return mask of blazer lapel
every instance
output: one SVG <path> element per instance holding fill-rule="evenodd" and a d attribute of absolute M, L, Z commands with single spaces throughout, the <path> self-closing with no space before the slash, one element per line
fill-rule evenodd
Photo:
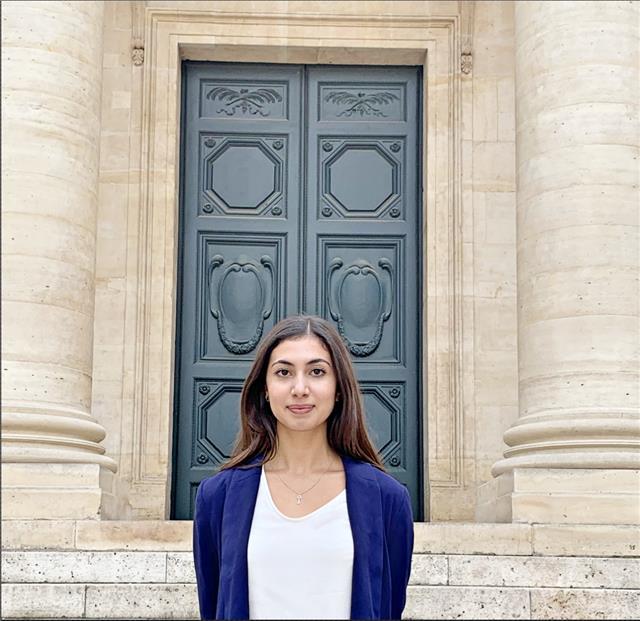
<path fill-rule="evenodd" d="M 351 619 L 375 619 L 380 617 L 380 609 L 383 563 L 383 524 L 381 495 L 379 486 L 370 465 L 342 456 L 346 478 L 347 504 L 354 545 L 354 560 L 353 569 Z"/>
<path fill-rule="evenodd" d="M 224 603 L 223 618 L 228 619 L 249 619 L 247 548 L 260 481 L 261 467 L 257 466 L 246 470 L 235 470 L 226 493 L 224 512 L 222 522 L 222 566 L 230 570 L 221 576 L 222 586 L 221 591 L 230 596 Z M 256 463 L 260 458 L 255 458 L 251 463 Z"/>

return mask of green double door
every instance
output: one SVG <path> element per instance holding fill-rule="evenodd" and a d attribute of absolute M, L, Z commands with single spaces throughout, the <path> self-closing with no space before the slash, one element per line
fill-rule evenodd
<path fill-rule="evenodd" d="M 323 316 L 335 325 L 351 353 L 361 387 L 370 431 L 390 474 L 410 489 L 415 519 L 422 519 L 421 340 L 420 92 L 421 70 L 415 67 L 315 66 L 184 62 L 183 67 L 183 98 L 178 308 L 172 510 L 175 519 L 191 519 L 198 482 L 211 475 L 230 454 L 239 428 L 239 396 L 259 341 L 279 319 L 301 312 Z"/>

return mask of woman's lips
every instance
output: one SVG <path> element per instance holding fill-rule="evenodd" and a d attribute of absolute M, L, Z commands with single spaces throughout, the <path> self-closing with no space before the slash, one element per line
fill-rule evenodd
<path fill-rule="evenodd" d="M 314 406 L 312 405 L 296 405 L 298 406 L 291 405 L 293 406 L 288 406 L 288 410 L 289 408 L 293 413 L 300 414 L 306 413 L 310 411 Z"/>

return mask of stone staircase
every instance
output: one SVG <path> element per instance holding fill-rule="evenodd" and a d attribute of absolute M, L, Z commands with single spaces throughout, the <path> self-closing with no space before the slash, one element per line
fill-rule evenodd
<path fill-rule="evenodd" d="M 415 524 L 414 559 L 404 618 L 427 619 L 640 619 L 640 529 L 630 526 L 441 523 Z M 80 619 L 192 619 L 199 618 L 191 549 L 191 522 L 28 521 L 6 520 L 2 524 L 2 619 L 55 618 Z"/>

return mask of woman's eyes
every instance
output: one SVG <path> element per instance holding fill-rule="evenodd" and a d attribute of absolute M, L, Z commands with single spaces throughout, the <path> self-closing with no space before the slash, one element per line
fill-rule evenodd
<path fill-rule="evenodd" d="M 326 374 L 326 370 L 319 368 L 315 368 L 310 370 L 310 374 L 315 377 L 321 377 Z M 276 370 L 275 374 L 284 377 L 290 376 L 291 374 L 289 370 L 284 368 Z"/>

